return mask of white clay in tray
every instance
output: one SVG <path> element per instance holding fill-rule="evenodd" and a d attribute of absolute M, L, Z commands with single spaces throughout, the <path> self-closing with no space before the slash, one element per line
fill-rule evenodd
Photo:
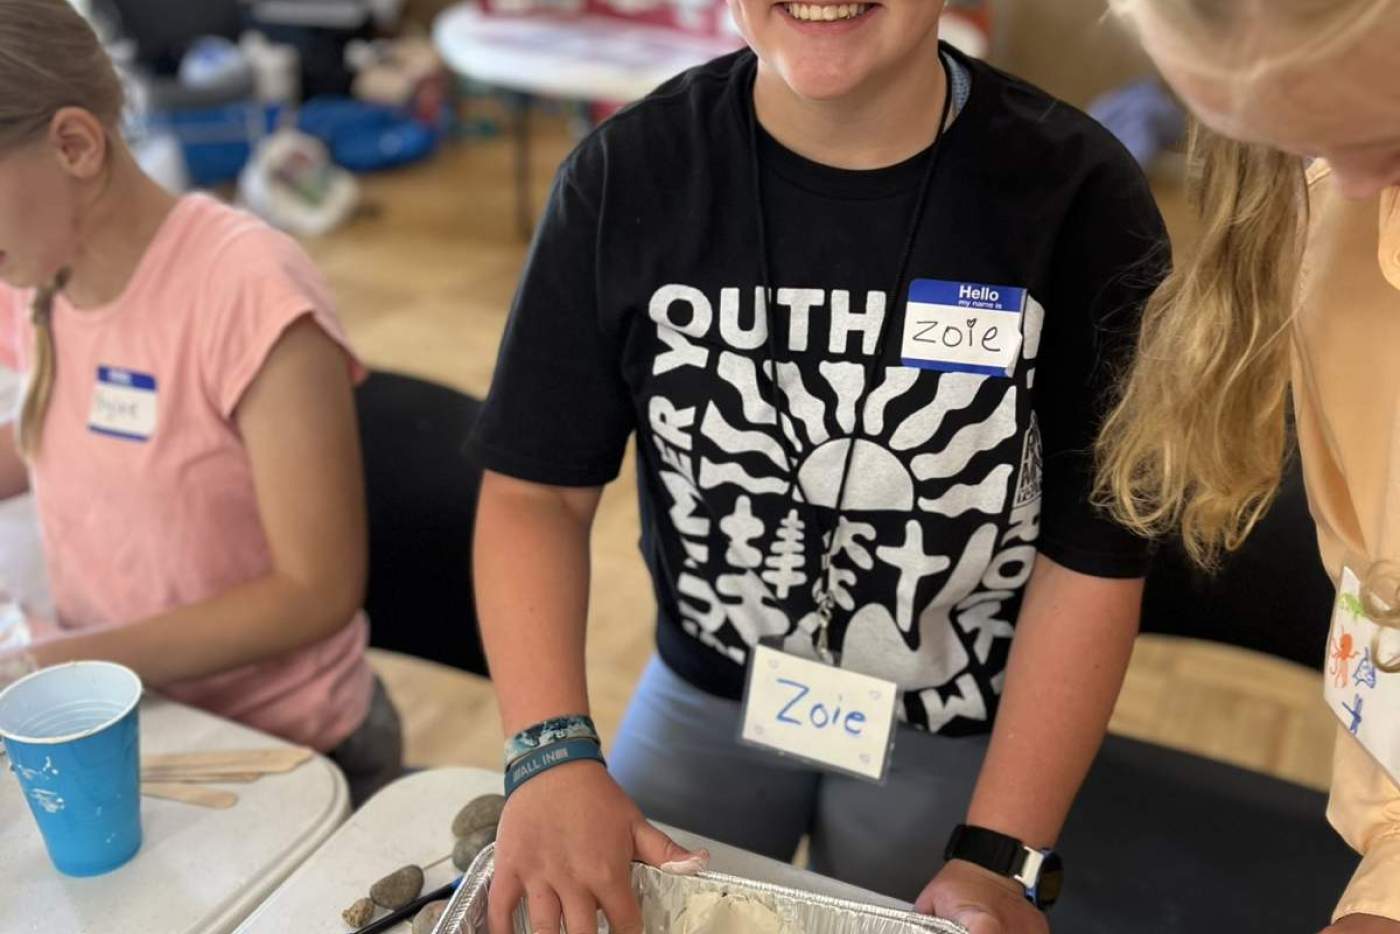
<path fill-rule="evenodd" d="M 800 934 L 775 912 L 758 900 L 739 894 L 726 895 L 718 892 L 699 892 L 687 898 L 684 910 L 678 919 L 674 934 Z"/>

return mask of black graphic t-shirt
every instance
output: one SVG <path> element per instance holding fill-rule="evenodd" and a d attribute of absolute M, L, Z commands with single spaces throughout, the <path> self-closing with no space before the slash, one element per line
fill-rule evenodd
<path fill-rule="evenodd" d="M 740 698 L 749 647 L 764 638 L 810 658 L 826 579 L 835 605 L 830 640 L 842 666 L 895 681 L 904 692 L 900 717 L 917 727 L 957 735 L 990 729 L 1025 584 L 1038 553 L 1085 575 L 1127 578 L 1145 573 L 1146 547 L 1089 505 L 1093 439 L 1113 376 L 1135 334 L 1138 312 L 1163 266 L 1165 233 L 1148 186 L 1131 157 L 1090 118 L 1017 80 L 947 49 L 971 76 L 971 95 L 947 132 L 904 282 L 889 296 L 930 153 L 883 170 L 847 171 L 812 163 L 758 131 L 761 195 L 755 183 L 750 131 L 755 57 L 743 51 L 683 74 L 595 130 L 562 166 L 518 293 L 474 446 L 486 468 L 529 481 L 560 486 L 600 486 L 616 477 L 629 435 L 637 431 L 644 552 L 659 605 L 658 648 L 671 669 L 709 693 Z M 969 296 L 968 307 L 1025 293 L 1008 318 L 966 317 L 967 341 L 1002 345 L 1018 327 L 1020 346 L 1007 368 L 942 370 L 907 364 L 906 334 L 952 357 L 965 325 L 928 319 L 938 295 Z M 764 283 L 756 210 L 763 203 L 773 282 Z M 996 340 L 986 321 L 1012 321 Z"/>

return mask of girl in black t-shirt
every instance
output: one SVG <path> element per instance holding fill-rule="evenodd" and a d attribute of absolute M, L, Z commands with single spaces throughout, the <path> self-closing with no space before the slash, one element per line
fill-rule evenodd
<path fill-rule="evenodd" d="M 527 897 L 535 930 L 592 931 L 598 907 L 619 931 L 640 931 L 628 860 L 692 872 L 704 863 L 653 828 L 642 814 L 787 861 L 808 834 L 814 869 L 912 901 L 973 931 L 1043 932 L 1055 882 L 1051 848 L 1102 737 L 1136 633 L 1146 548 L 1088 505 L 1092 439 L 1115 356 L 1130 339 L 1165 236 L 1147 185 L 1128 154 L 1089 118 L 937 41 L 941 2 L 812 3 L 730 0 L 734 17 L 752 47 L 682 75 L 598 128 L 562 166 L 524 274 L 474 448 L 485 466 L 475 551 L 479 611 L 507 734 L 512 794 L 502 821 L 492 899 L 492 930 L 506 932 L 510 907 Z M 635 431 L 645 556 L 656 595 L 658 650 L 603 770 L 588 710 L 584 667 L 591 526 L 603 485 L 613 479 Z M 740 740 L 747 662 L 770 651 L 881 679 L 898 719 L 883 786 L 818 767 L 820 740 L 797 744 L 798 760 Z M 990 861 L 974 839 L 1009 847 L 1017 867 Z M 847 699 L 840 725 L 855 737 L 876 722 L 851 718 Z M 943 864 L 944 845 L 957 824 L 955 857 Z"/>

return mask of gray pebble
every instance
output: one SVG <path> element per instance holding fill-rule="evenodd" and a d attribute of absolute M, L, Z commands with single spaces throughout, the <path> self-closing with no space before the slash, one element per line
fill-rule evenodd
<path fill-rule="evenodd" d="M 374 902 L 369 898 L 361 898 L 342 912 L 342 918 L 346 925 L 353 929 L 358 929 L 368 924 L 375 914 L 376 908 Z"/>
<path fill-rule="evenodd" d="M 454 846 L 452 857 L 453 864 L 459 871 L 466 872 L 470 867 L 481 851 L 494 842 L 496 838 L 496 829 L 492 826 L 468 834 L 458 839 Z"/>
<path fill-rule="evenodd" d="M 452 833 L 455 839 L 465 837 L 474 832 L 488 828 L 494 828 L 499 824 L 506 799 L 502 795 L 490 794 L 476 798 L 461 809 L 452 821 Z"/>
<path fill-rule="evenodd" d="M 396 910 L 405 906 L 415 899 L 421 893 L 424 881 L 424 875 L 422 869 L 414 864 L 402 868 L 374 883 L 370 890 L 370 896 L 375 904 L 390 910 Z"/>
<path fill-rule="evenodd" d="M 445 899 L 426 904 L 414 918 L 412 923 L 411 934 L 431 934 L 445 911 L 448 903 Z"/>

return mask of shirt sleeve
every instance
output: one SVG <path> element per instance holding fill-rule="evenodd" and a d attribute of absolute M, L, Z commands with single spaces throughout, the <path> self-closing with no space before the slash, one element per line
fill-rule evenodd
<path fill-rule="evenodd" d="M 1150 544 L 1115 523 L 1091 503 L 1095 438 L 1111 402 L 1114 382 L 1128 363 L 1136 341 L 1142 307 L 1164 275 L 1170 258 L 1166 231 L 1147 181 L 1125 152 L 1120 159 L 1102 164 L 1086 179 L 1058 237 L 1036 375 L 1036 414 L 1042 435 L 1043 483 L 1040 549 L 1050 559 L 1077 572 L 1104 578 L 1143 577 L 1149 564 Z"/>
<path fill-rule="evenodd" d="M 1328 820 L 1348 844 L 1362 854 L 1362 858 L 1334 913 L 1333 921 L 1352 914 L 1369 914 L 1400 921 L 1400 789 L 1355 738 L 1339 726 L 1334 754 L 1332 787 L 1328 809 Z"/>
<path fill-rule="evenodd" d="M 204 289 L 206 327 L 202 328 L 200 354 L 207 387 L 217 409 L 224 418 L 231 418 L 288 327 L 310 315 L 327 335 L 345 350 L 350 377 L 358 382 L 365 374 L 336 315 L 329 287 L 308 256 L 292 238 L 270 228 L 260 226 L 239 232 L 220 252 L 215 272 Z"/>
<path fill-rule="evenodd" d="M 601 231 L 598 194 L 603 188 L 604 164 L 597 152 L 589 152 L 590 140 L 559 171 L 514 300 L 488 398 L 473 434 L 473 451 L 485 468 L 530 482 L 567 487 L 601 486 L 617 476 L 628 438 L 635 425 L 635 411 L 621 371 L 619 341 L 606 330 L 600 312 L 597 240 Z"/>

